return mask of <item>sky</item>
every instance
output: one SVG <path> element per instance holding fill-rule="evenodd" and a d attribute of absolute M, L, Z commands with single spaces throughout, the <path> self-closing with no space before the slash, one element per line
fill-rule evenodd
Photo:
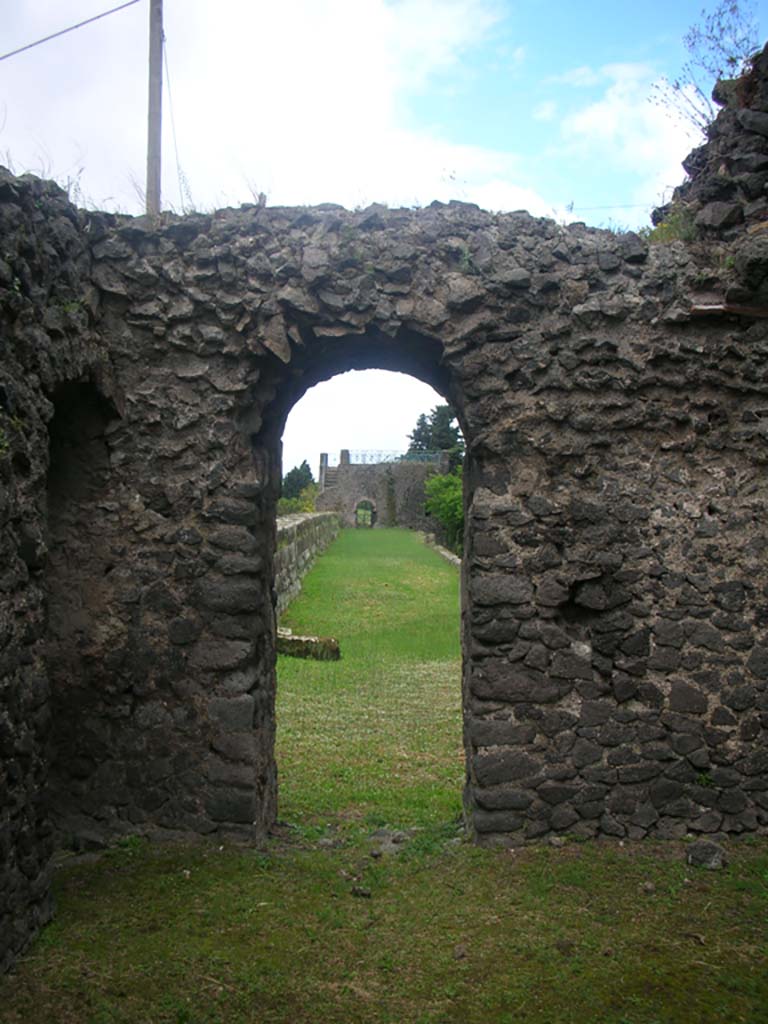
<path fill-rule="evenodd" d="M 641 4 L 599 0 L 245 0 L 164 0 L 167 73 L 163 128 L 163 200 L 165 208 L 207 210 L 253 201 L 263 192 L 269 205 L 337 202 L 351 208 L 377 202 L 413 207 L 457 198 L 495 211 L 525 209 L 536 215 L 609 227 L 639 227 L 682 179 L 681 160 L 699 139 L 652 99 L 654 81 L 677 76 L 686 57 L 682 36 L 699 19 L 704 0 L 645 0 Z M 0 63 L 0 164 L 58 179 L 80 206 L 141 213 L 145 167 L 149 0 L 141 0 L 122 11 Z M 345 374 L 310 391 L 293 410 L 284 437 L 284 469 L 307 459 L 316 474 L 319 452 L 348 448 L 404 449 L 416 418 L 442 400 L 426 386 L 396 373 Z M 0 0 L 0 55 L 108 9 L 125 0 Z M 768 36 L 768 7 L 755 3 L 760 41 Z"/>

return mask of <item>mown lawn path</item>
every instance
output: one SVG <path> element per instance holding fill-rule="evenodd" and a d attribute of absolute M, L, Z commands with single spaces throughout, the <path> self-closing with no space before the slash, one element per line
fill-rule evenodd
<path fill-rule="evenodd" d="M 318 662 L 282 657 L 278 661 L 277 749 L 281 818 L 301 827 L 367 825 L 417 827 L 449 822 L 460 815 L 464 765 L 461 735 L 459 623 L 459 582 L 457 570 L 424 544 L 416 534 L 394 529 L 345 529 L 305 579 L 303 590 L 281 621 L 295 631 L 338 637 L 343 655 L 339 662 Z"/>

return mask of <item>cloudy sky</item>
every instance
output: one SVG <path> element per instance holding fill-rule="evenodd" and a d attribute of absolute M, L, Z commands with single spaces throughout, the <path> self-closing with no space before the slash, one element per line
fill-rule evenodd
<path fill-rule="evenodd" d="M 225 0 L 164 0 L 170 96 L 165 88 L 163 204 L 177 211 L 241 204 L 264 192 L 270 205 L 334 201 L 352 207 L 376 201 L 412 207 L 455 197 L 494 210 L 526 209 L 535 214 L 605 226 L 636 226 L 647 222 L 649 212 L 682 177 L 680 161 L 697 139 L 650 99 L 653 82 L 677 75 L 686 56 L 681 37 L 699 18 L 703 0 L 649 0 L 636 4 L 598 0 Z M 141 0 L 123 11 L 0 63 L 0 163 L 67 181 L 79 204 L 140 213 L 145 163 L 147 32 L 149 0 Z M 374 371 L 340 377 L 311 391 L 293 412 L 285 435 L 285 469 L 306 458 L 315 469 L 319 450 L 350 448 L 402 449 L 420 411 L 428 411 L 440 398 L 415 380 Z M 0 0 L 0 54 L 111 8 L 122 0 Z M 768 13 L 759 2 L 761 40 L 768 34 Z"/>

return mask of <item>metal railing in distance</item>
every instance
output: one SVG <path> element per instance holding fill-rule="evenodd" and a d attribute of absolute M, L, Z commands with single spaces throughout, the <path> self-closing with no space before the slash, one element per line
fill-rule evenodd
<path fill-rule="evenodd" d="M 442 452 L 416 451 L 407 452 L 391 451 L 355 451 L 350 451 L 350 464 L 361 465 L 369 465 L 385 463 L 402 462 L 435 463 L 439 462 Z"/>

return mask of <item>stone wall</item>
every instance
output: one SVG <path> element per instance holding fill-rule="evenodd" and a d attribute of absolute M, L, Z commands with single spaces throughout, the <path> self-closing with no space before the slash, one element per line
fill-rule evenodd
<path fill-rule="evenodd" d="M 107 356 L 93 327 L 98 313 L 98 296 L 90 281 L 91 264 L 85 218 L 70 206 L 60 188 L 30 177 L 16 178 L 0 170 L 0 973 L 9 965 L 51 913 L 49 862 L 54 843 L 47 788 L 53 708 L 46 628 L 50 590 L 49 551 L 53 544 L 48 520 L 49 490 L 57 490 L 48 466 L 59 454 L 49 442 L 48 427 L 66 403 L 67 382 L 94 396 L 114 413 L 116 399 Z M 78 524 L 83 537 L 89 533 L 88 516 Z"/>
<path fill-rule="evenodd" d="M 697 241 L 650 247 L 638 236 L 559 225 L 521 213 L 494 215 L 465 204 L 435 204 L 423 210 L 249 207 L 158 221 L 75 212 L 55 185 L 0 174 L 0 847 L 0 964 L 7 965 L 50 912 L 47 868 L 54 833 L 80 847 L 127 832 L 265 834 L 274 820 L 275 510 L 281 479 L 280 440 L 286 416 L 307 388 L 341 371 L 374 367 L 405 371 L 434 386 L 456 410 L 467 442 L 462 614 L 467 826 L 478 842 L 516 843 L 559 832 L 630 837 L 768 831 L 768 479 L 768 326 L 760 307 L 732 303 L 734 286 L 759 300 L 768 282 L 763 219 Z M 743 94 L 737 117 L 725 110 L 712 137 L 737 153 L 747 132 L 756 174 L 768 181 L 755 114 L 766 114 L 761 83 Z"/>
<path fill-rule="evenodd" d="M 302 580 L 311 567 L 318 555 L 326 549 L 339 533 L 339 517 L 332 513 L 301 513 L 293 515 L 282 516 L 277 519 L 277 543 L 275 555 L 275 575 L 276 609 L 278 616 L 300 592 Z"/>
<path fill-rule="evenodd" d="M 756 59 L 750 72 L 741 79 L 717 83 L 712 97 L 723 109 L 708 130 L 706 143 L 691 152 L 682 165 L 690 177 L 674 193 L 672 203 L 654 212 L 654 220 L 658 222 L 673 213 L 689 225 L 691 234 L 707 239 L 743 237 L 735 252 L 752 240 L 746 228 L 759 229 L 768 217 L 768 46 Z M 738 290 L 733 297 L 736 301 L 749 301 L 755 298 L 748 274 L 746 280 L 739 280 L 739 268 L 734 266 L 733 284 Z M 761 301 L 768 301 L 767 293 Z"/>
<path fill-rule="evenodd" d="M 151 232 L 131 219 L 104 220 L 105 239 L 94 246 L 95 275 L 103 294 L 102 326 L 130 405 L 112 484 L 139 495 L 135 512 L 122 500 L 123 584 L 133 584 L 128 608 L 121 588 L 100 598 L 120 629 L 138 629 L 116 668 L 116 682 L 98 687 L 98 721 L 109 725 L 109 741 L 91 754 L 94 778 L 126 779 L 119 807 L 112 798 L 105 827 L 264 828 L 275 802 L 271 743 L 273 679 L 270 531 L 279 479 L 279 439 L 285 415 L 306 388 L 337 370 L 368 365 L 407 369 L 439 388 L 457 410 L 468 445 L 464 625 L 468 824 L 480 839 L 503 843 L 565 830 L 584 835 L 676 835 L 689 828 L 740 831 L 765 825 L 762 649 L 767 645 L 756 588 L 766 586 L 760 513 L 767 486 L 757 468 L 764 456 L 760 420 L 766 376 L 764 324 L 697 319 L 689 312 L 703 254 L 678 245 L 650 248 L 642 239 L 454 204 L 419 211 L 249 208 L 171 222 Z M 159 781 L 151 785 L 145 772 L 178 720 Z M 255 739 L 256 774 L 232 744 L 231 729 L 240 742 Z M 126 715 L 121 696 L 139 670 L 141 691 Z M 137 744 L 142 753 L 141 774 L 122 774 Z"/>
<path fill-rule="evenodd" d="M 318 510 L 332 510 L 338 513 L 343 524 L 350 527 L 356 525 L 355 511 L 360 500 L 371 501 L 376 511 L 375 525 L 379 527 L 398 526 L 415 530 L 428 530 L 434 528 L 434 524 L 424 511 L 425 493 L 424 487 L 426 479 L 436 471 L 434 464 L 405 461 L 370 464 L 341 464 L 333 470 L 333 486 L 327 486 L 317 497 Z"/>

